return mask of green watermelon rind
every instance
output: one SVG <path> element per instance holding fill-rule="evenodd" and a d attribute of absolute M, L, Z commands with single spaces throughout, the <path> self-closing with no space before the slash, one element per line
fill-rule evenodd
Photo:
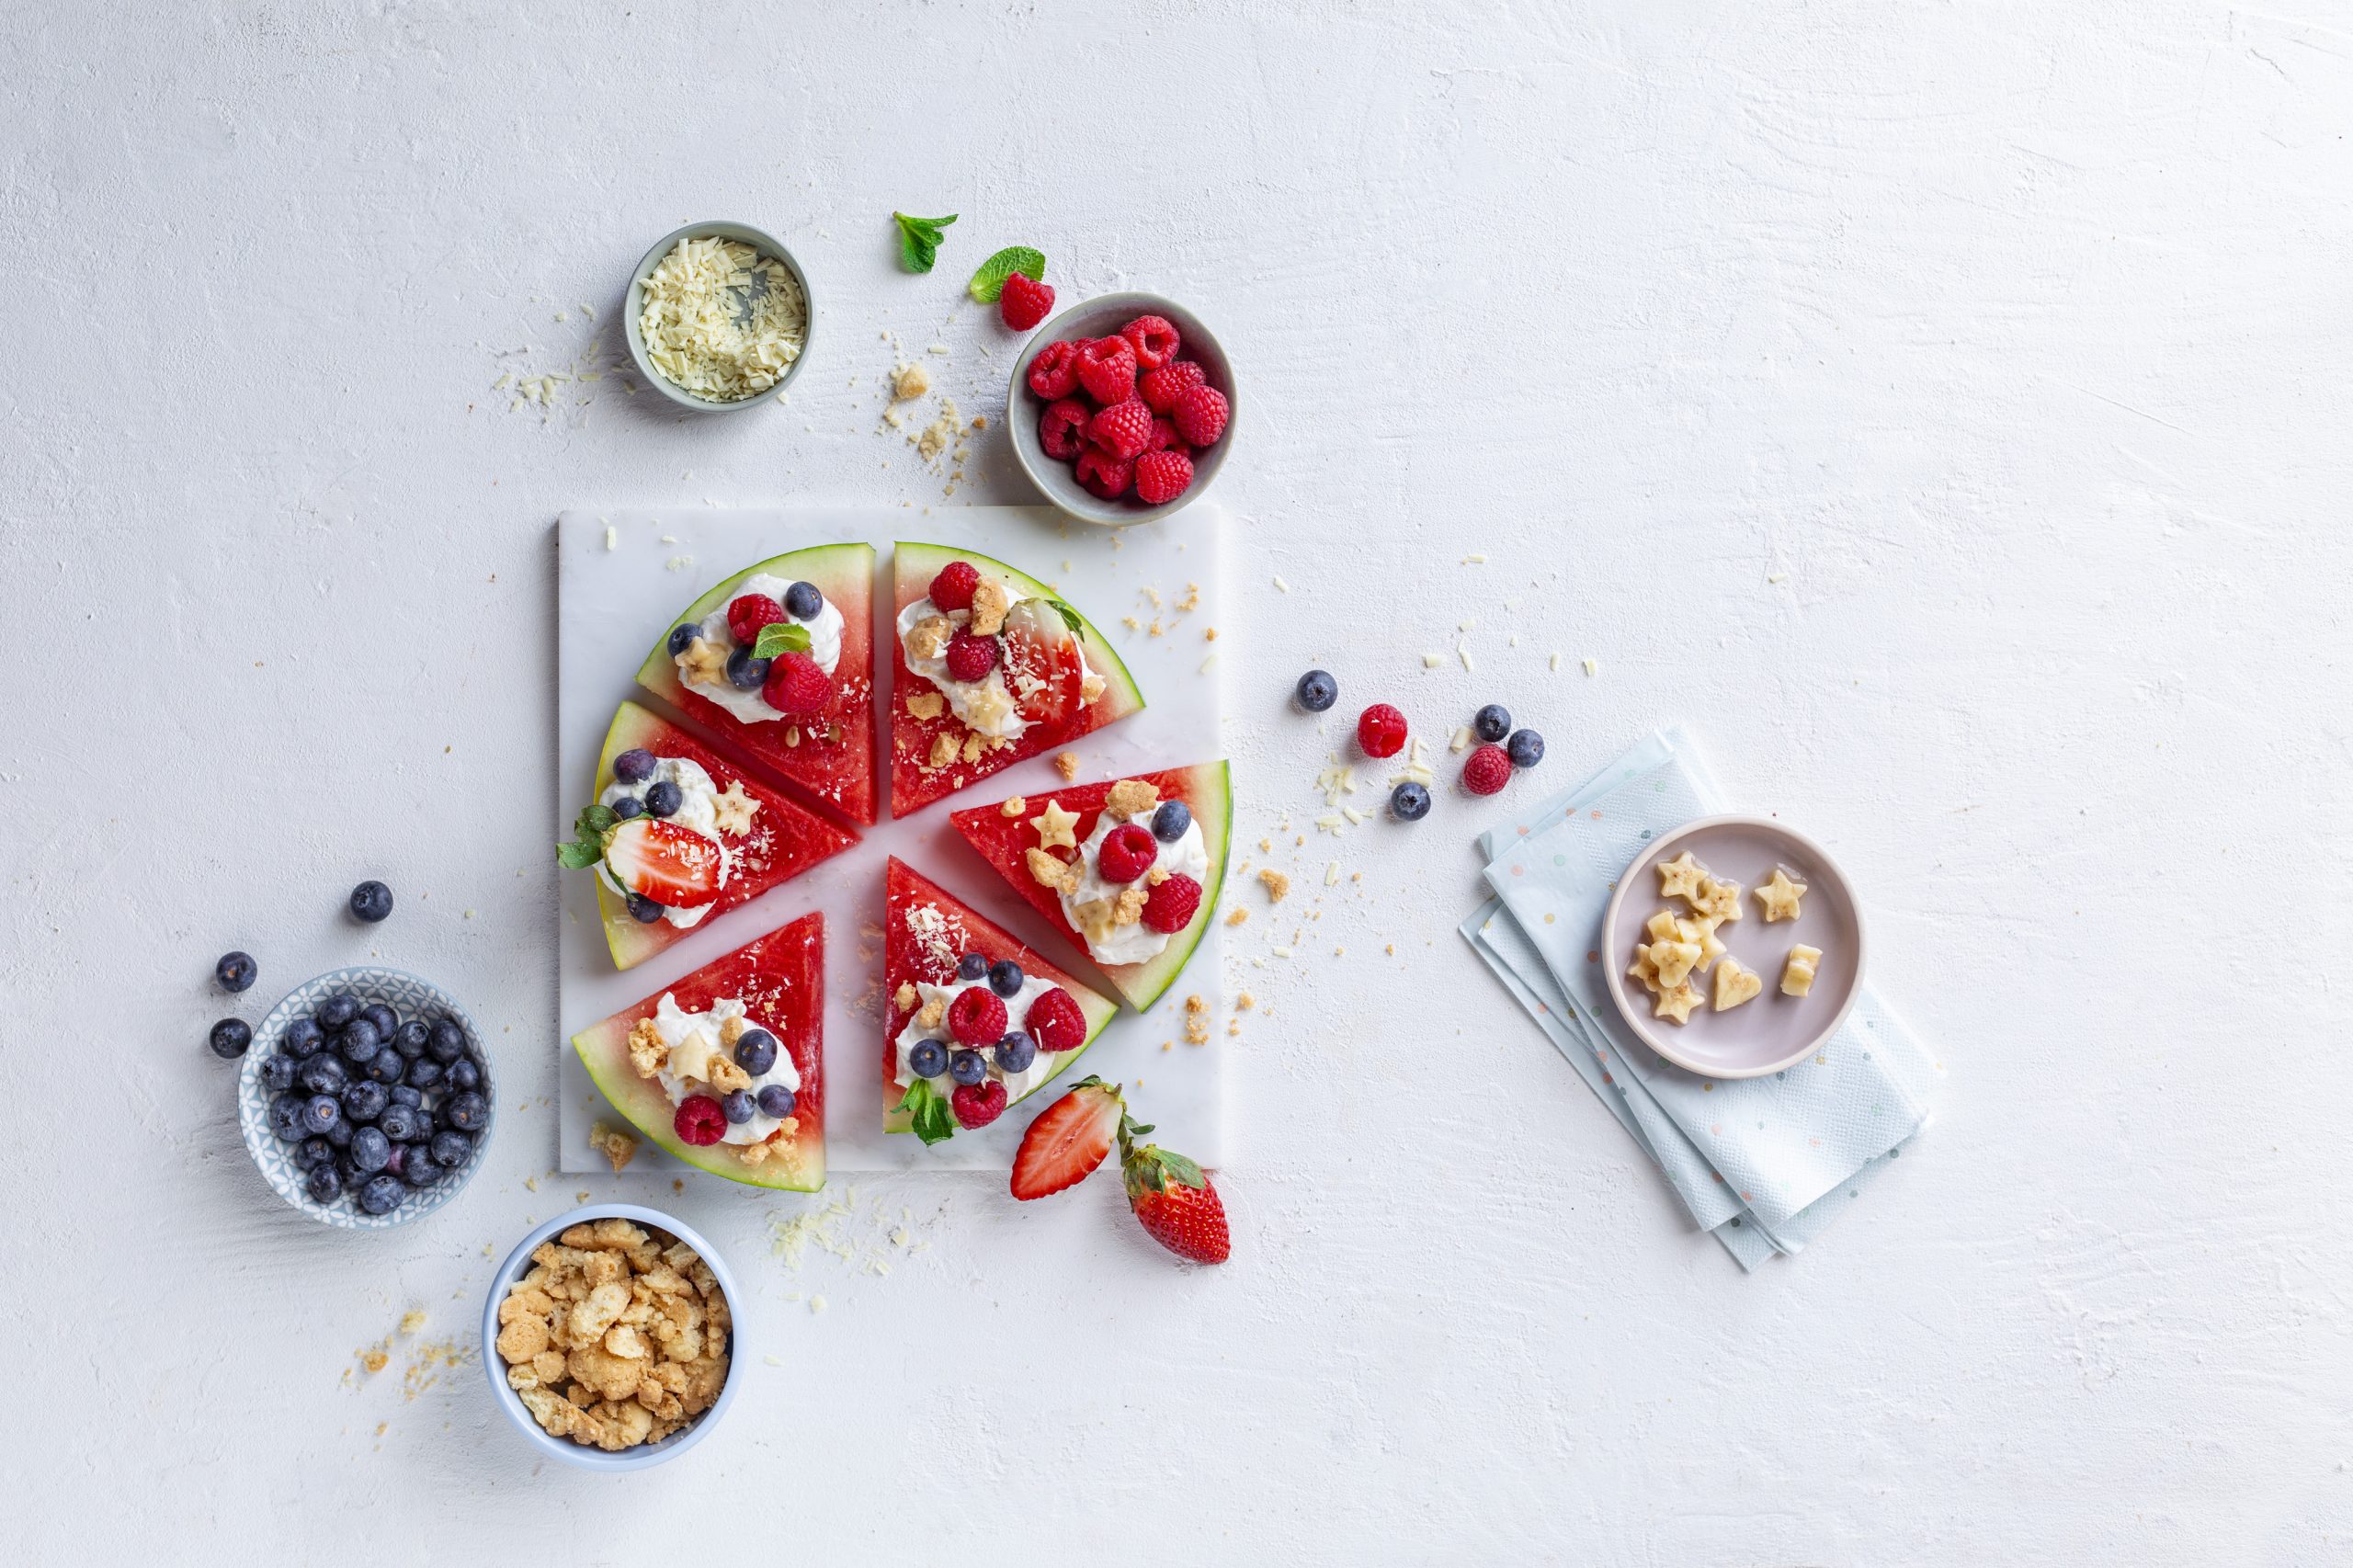
<path fill-rule="evenodd" d="M 1098 721 L 1095 729 L 1140 710 L 1148 705 L 1142 690 L 1106 636 L 1068 597 L 1000 560 L 974 551 L 925 542 L 895 541 L 894 548 L 893 622 L 902 607 L 897 599 L 898 567 L 912 567 L 926 584 L 951 561 L 961 560 L 990 568 L 1013 581 L 1023 594 L 1062 605 L 1076 615 L 1081 624 L 1080 637 L 1090 667 L 1104 677 L 1108 687 L 1102 702 L 1116 693 L 1131 705 Z"/>
<path fill-rule="evenodd" d="M 1205 845 L 1211 863 L 1204 883 L 1200 908 L 1189 932 L 1173 940 L 1157 958 L 1137 965 L 1096 966 L 1138 1013 L 1149 1010 L 1169 989 L 1183 971 L 1209 929 L 1218 905 L 1229 860 L 1233 803 L 1228 763 L 1222 761 L 1170 770 L 1188 775 L 1188 788 L 1201 788 L 1214 795 L 1215 828 L 1211 829 L 1203 800 L 1188 799 L 1197 821 L 1203 823 Z M 1213 771 L 1213 781 L 1191 782 Z"/>
<path fill-rule="evenodd" d="M 742 584 L 751 576 L 764 573 L 790 580 L 805 580 L 814 584 L 832 600 L 838 585 L 846 597 L 854 583 L 858 589 L 870 596 L 873 585 L 875 551 L 862 541 L 805 547 L 756 562 L 707 592 L 664 627 L 635 677 L 640 685 L 674 705 L 684 689 L 667 649 L 667 638 L 678 625 L 690 621 L 699 622 L 733 597 Z"/>
<path fill-rule="evenodd" d="M 603 932 L 617 969 L 625 971 L 654 955 L 670 944 L 652 942 L 650 930 L 628 913 L 626 904 L 592 871 Z M 608 727 L 587 798 L 595 802 L 613 781 L 612 762 L 623 751 L 646 743 L 654 732 L 664 726 L 659 717 L 634 703 L 623 701 Z"/>

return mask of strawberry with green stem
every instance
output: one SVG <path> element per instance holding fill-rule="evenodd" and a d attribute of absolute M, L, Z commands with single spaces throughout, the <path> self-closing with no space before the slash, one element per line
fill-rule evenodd
<path fill-rule="evenodd" d="M 1230 1233 L 1222 1202 L 1208 1175 L 1191 1159 L 1152 1144 L 1136 1145 L 1135 1140 L 1154 1131 L 1150 1125 L 1139 1125 L 1122 1116 L 1119 1132 L 1122 1174 L 1131 1208 L 1147 1233 L 1167 1249 L 1189 1262 L 1221 1264 L 1230 1256 Z"/>

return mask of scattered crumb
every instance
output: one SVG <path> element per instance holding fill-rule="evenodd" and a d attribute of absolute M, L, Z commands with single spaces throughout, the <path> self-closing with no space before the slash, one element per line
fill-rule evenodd
<path fill-rule="evenodd" d="M 1467 644 L 1467 641 L 1458 642 L 1457 653 L 1463 668 L 1469 673 L 1474 669 L 1472 654 Z"/>
<path fill-rule="evenodd" d="M 1341 879 L 1342 873 L 1340 863 L 1336 859 L 1327 864 L 1327 872 L 1324 881 L 1326 886 L 1337 885 Z"/>
<path fill-rule="evenodd" d="M 904 402 L 922 397 L 930 390 L 928 379 L 920 366 L 908 365 L 901 368 L 895 372 L 892 385 L 893 402 Z"/>
<path fill-rule="evenodd" d="M 1219 635 L 1218 629 L 1212 626 L 1205 629 L 1204 633 L 1204 641 L 1214 642 Z"/>
<path fill-rule="evenodd" d="M 1279 903 L 1287 895 L 1290 889 L 1290 879 L 1281 872 L 1267 867 L 1257 873 L 1258 879 L 1265 887 L 1271 902 Z"/>
<path fill-rule="evenodd" d="M 1485 563 L 1487 557 L 1483 553 L 1472 553 L 1463 557 L 1461 564 L 1470 565 Z"/>
<path fill-rule="evenodd" d="M 1561 654 L 1556 652 L 1550 654 L 1549 666 L 1552 671 L 1556 672 L 1561 668 Z"/>
<path fill-rule="evenodd" d="M 1435 669 L 1441 666 L 1444 661 L 1442 654 L 1426 652 L 1421 655 L 1424 669 Z"/>
<path fill-rule="evenodd" d="M 1278 590 L 1287 594 L 1290 591 L 1290 585 L 1279 575 L 1275 575 L 1272 579 L 1273 586 Z"/>
<path fill-rule="evenodd" d="M 421 1330 L 426 1322 L 426 1313 L 421 1309 L 409 1309 L 399 1321 L 398 1333 L 404 1336 L 413 1335 Z"/>
<path fill-rule="evenodd" d="M 617 528 L 608 524 L 604 529 L 604 540 L 605 549 L 609 552 L 618 550 L 619 535 Z"/>
<path fill-rule="evenodd" d="M 809 1310 L 813 1315 L 822 1313 L 826 1310 L 828 1303 L 823 1293 L 810 1295 L 808 1301 Z"/>
<path fill-rule="evenodd" d="M 1248 910 L 1245 907 L 1237 906 L 1229 912 L 1224 923 L 1229 926 L 1238 926 L 1246 923 L 1249 917 Z"/>
<path fill-rule="evenodd" d="M 1052 761 L 1059 775 L 1068 781 L 1074 780 L 1080 769 L 1080 759 L 1075 752 L 1066 750 L 1057 754 Z"/>
<path fill-rule="evenodd" d="M 1598 659 L 1588 657 L 1582 660 L 1584 673 L 1588 676 L 1597 676 L 1599 666 Z"/>
<path fill-rule="evenodd" d="M 1246 990 L 1238 994 L 1235 999 L 1235 1005 L 1238 1010 L 1245 1011 L 1252 1010 L 1256 1006 L 1255 996 Z"/>
<path fill-rule="evenodd" d="M 676 573 L 689 569 L 694 564 L 694 557 L 690 555 L 676 555 L 669 558 L 665 564 L 665 571 Z"/>
<path fill-rule="evenodd" d="M 1449 749 L 1453 752 L 1459 754 L 1468 749 L 1474 739 L 1473 732 L 1466 725 L 1458 729 L 1451 740 Z"/>

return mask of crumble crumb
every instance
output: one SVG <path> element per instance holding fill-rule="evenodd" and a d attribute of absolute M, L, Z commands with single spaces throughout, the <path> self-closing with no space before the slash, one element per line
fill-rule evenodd
<path fill-rule="evenodd" d="M 914 400 L 924 395 L 930 390 L 928 379 L 921 367 L 912 364 L 900 368 L 895 373 L 892 386 L 893 401 L 900 402 Z"/>
<path fill-rule="evenodd" d="M 1287 894 L 1290 890 L 1290 880 L 1284 873 L 1267 867 L 1257 873 L 1258 879 L 1265 887 L 1271 902 L 1279 903 Z"/>
<path fill-rule="evenodd" d="M 1065 750 L 1055 755 L 1053 764 L 1058 773 L 1067 781 L 1074 781 L 1079 773 L 1080 760 L 1075 752 Z"/>
<path fill-rule="evenodd" d="M 1000 806 L 1001 815 L 1009 818 L 1020 817 L 1026 810 L 1026 801 L 1024 797 L 1017 796 L 1007 800 Z"/>
<path fill-rule="evenodd" d="M 588 1140 L 591 1148 L 607 1158 L 614 1173 L 619 1174 L 631 1162 L 639 1147 L 635 1138 L 600 1121 L 592 1126 Z"/>
<path fill-rule="evenodd" d="M 1237 906 L 1229 912 L 1224 924 L 1230 926 L 1238 926 L 1246 923 L 1249 917 L 1247 907 Z"/>
<path fill-rule="evenodd" d="M 927 720 L 938 718 L 945 710 L 945 696 L 937 690 L 910 692 L 905 700 L 906 710 L 911 716 L 920 720 Z"/>

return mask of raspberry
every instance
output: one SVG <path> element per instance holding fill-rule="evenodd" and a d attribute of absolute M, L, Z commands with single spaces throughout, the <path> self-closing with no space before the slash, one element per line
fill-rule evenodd
<path fill-rule="evenodd" d="M 1075 374 L 1080 383 L 1097 403 L 1107 405 L 1125 401 L 1134 393 L 1137 368 L 1133 347 L 1122 337 L 1113 336 L 1088 340 L 1080 347 Z"/>
<path fill-rule="evenodd" d="M 947 1020 L 950 1032 L 961 1044 L 975 1048 L 992 1046 L 1006 1033 L 1007 1015 L 1004 1001 L 984 984 L 967 987 L 957 994 L 947 1010 Z"/>
<path fill-rule="evenodd" d="M 1173 874 L 1151 890 L 1142 915 L 1142 924 L 1155 932 L 1170 936 L 1182 930 L 1198 912 L 1203 891 L 1198 881 L 1181 874 Z"/>
<path fill-rule="evenodd" d="M 833 679 L 805 653 L 787 652 L 776 657 L 761 692 L 767 703 L 787 715 L 811 717 L 824 710 L 833 693 Z"/>
<path fill-rule="evenodd" d="M 969 1130 L 989 1125 L 1003 1115 L 1007 1104 L 1007 1091 L 1001 1082 L 991 1079 L 977 1085 L 957 1085 L 950 1096 L 951 1110 L 960 1125 Z"/>
<path fill-rule="evenodd" d="M 1357 725 L 1358 744 L 1368 757 L 1383 758 L 1396 755 L 1404 745 L 1408 732 L 1406 721 L 1401 711 L 1392 705 L 1377 703 L 1363 710 Z"/>
<path fill-rule="evenodd" d="M 1051 311 L 1055 296 L 1053 288 L 1016 272 L 1007 278 L 999 299 L 1001 319 L 1006 326 L 1017 332 L 1026 332 L 1038 326 Z"/>
<path fill-rule="evenodd" d="M 788 619 L 782 606 L 773 597 L 758 594 L 746 594 L 731 600 L 726 610 L 726 620 L 732 636 L 738 644 L 749 645 L 755 642 L 761 628 Z"/>
<path fill-rule="evenodd" d="M 1499 792 L 1508 783 L 1512 770 L 1509 756 L 1502 746 L 1492 744 L 1483 744 L 1472 750 L 1464 762 L 1461 776 L 1463 786 L 1473 794 L 1484 796 Z"/>
<path fill-rule="evenodd" d="M 728 1124 L 723 1110 L 718 1101 L 707 1096 L 693 1095 L 681 1101 L 674 1116 L 674 1131 L 682 1142 L 694 1146 L 708 1146 L 720 1142 Z"/>
<path fill-rule="evenodd" d="M 1049 457 L 1066 461 L 1077 457 L 1086 444 L 1086 430 L 1093 414 L 1086 403 L 1077 399 L 1066 397 L 1049 405 L 1040 416 L 1040 439 L 1041 449 Z"/>
<path fill-rule="evenodd" d="M 1122 328 L 1120 334 L 1131 345 L 1140 366 L 1146 370 L 1161 368 L 1171 360 L 1180 347 L 1179 335 L 1176 327 L 1165 318 L 1155 315 L 1145 315 L 1135 319 Z"/>
<path fill-rule="evenodd" d="M 1136 461 L 1135 488 L 1138 498 L 1148 505 L 1159 506 L 1174 500 L 1188 489 L 1194 477 L 1193 462 L 1189 455 L 1180 450 L 1154 450 L 1146 453 Z"/>
<path fill-rule="evenodd" d="M 1178 433 L 1188 445 L 1197 449 L 1212 445 L 1223 432 L 1229 418 L 1229 405 L 1223 394 L 1213 388 L 1204 385 L 1188 389 L 1177 397 L 1172 416 Z"/>
<path fill-rule="evenodd" d="M 1140 395 L 1155 413 L 1165 415 L 1172 412 L 1179 396 L 1189 388 L 1204 384 L 1205 377 L 1200 365 L 1192 361 L 1175 361 L 1144 373 L 1139 384 Z"/>
<path fill-rule="evenodd" d="M 1083 486 L 1100 499 L 1110 500 L 1125 494 L 1132 482 L 1134 463 L 1114 458 L 1098 448 L 1089 444 L 1078 456 L 1074 468 L 1075 476 Z"/>
<path fill-rule="evenodd" d="M 1028 384 L 1035 394 L 1049 401 L 1068 398 L 1075 389 L 1077 345 L 1063 339 L 1050 344 L 1033 358 L 1028 375 Z"/>
<path fill-rule="evenodd" d="M 1183 444 L 1176 430 L 1173 422 L 1165 416 L 1154 416 L 1153 423 L 1153 436 L 1145 449 L 1149 452 L 1183 449 Z"/>
<path fill-rule="evenodd" d="M 1040 995 L 1029 1006 L 1023 1026 L 1042 1051 L 1060 1053 L 1077 1050 L 1086 1043 L 1087 1027 L 1084 1012 L 1067 992 L 1057 987 Z"/>
<path fill-rule="evenodd" d="M 979 572 L 971 562 L 960 560 L 951 562 L 936 575 L 929 586 L 927 596 L 938 609 L 947 612 L 970 608 L 979 580 Z"/>
<path fill-rule="evenodd" d="M 996 664 L 998 656 L 997 640 L 994 637 L 975 637 L 968 631 L 960 631 L 951 639 L 945 652 L 945 661 L 949 676 L 961 682 L 973 682 L 984 679 Z"/>
<path fill-rule="evenodd" d="M 1158 845 L 1148 829 L 1132 822 L 1112 829 L 1099 847 L 1097 869 L 1104 881 L 1122 885 L 1134 882 L 1149 869 L 1156 858 Z"/>
<path fill-rule="evenodd" d="M 1132 398 L 1103 409 L 1094 416 L 1086 430 L 1088 439 L 1120 460 L 1131 460 L 1147 449 L 1153 432 L 1153 416 L 1148 407 L 1139 400 Z"/>

